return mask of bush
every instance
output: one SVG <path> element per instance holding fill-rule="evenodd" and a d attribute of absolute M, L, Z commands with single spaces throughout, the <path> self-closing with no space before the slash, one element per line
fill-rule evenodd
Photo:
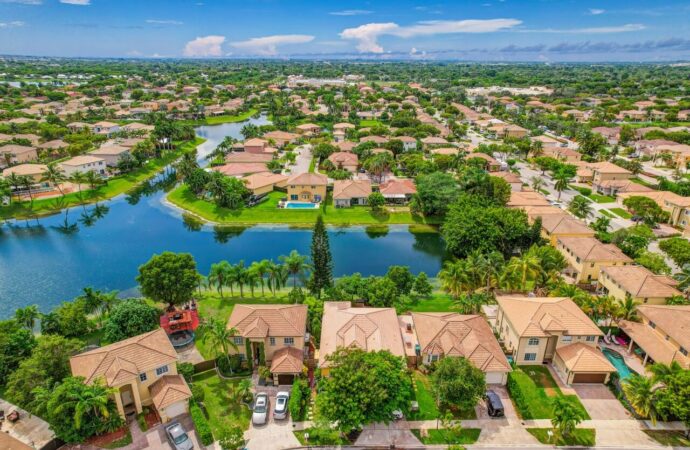
<path fill-rule="evenodd" d="M 660 241 L 659 244 L 660 249 L 667 253 L 672 260 L 680 267 L 690 262 L 690 243 L 684 238 L 678 237 L 674 237 L 669 239 Z"/>
<path fill-rule="evenodd" d="M 191 383 L 193 376 L 195 372 L 194 365 L 190 363 L 186 362 L 177 363 L 177 369 L 178 373 L 182 375 L 187 382 L 187 383 Z"/>
<path fill-rule="evenodd" d="M 200 407 L 195 403 L 191 401 L 190 408 L 190 414 L 194 424 L 196 430 L 202 445 L 206 446 L 210 445 L 214 442 L 214 438 L 209 424 Z"/>
<path fill-rule="evenodd" d="M 311 391 L 306 380 L 302 379 L 296 379 L 293 385 L 289 402 L 289 410 L 292 417 L 293 421 L 305 421 L 307 409 L 310 399 Z"/>
<path fill-rule="evenodd" d="M 582 195 L 587 197 L 591 195 L 592 194 L 592 190 L 590 188 L 574 186 L 571 186 L 572 188 L 576 190 Z"/>
<path fill-rule="evenodd" d="M 200 403 L 204 401 L 205 396 L 205 392 L 201 386 L 192 384 L 190 388 L 194 399 L 195 401 Z"/>
<path fill-rule="evenodd" d="M 216 366 L 221 375 L 226 376 L 231 376 L 239 370 L 241 366 L 241 362 L 238 355 L 234 359 L 235 354 L 229 357 L 222 355 L 216 358 Z"/>

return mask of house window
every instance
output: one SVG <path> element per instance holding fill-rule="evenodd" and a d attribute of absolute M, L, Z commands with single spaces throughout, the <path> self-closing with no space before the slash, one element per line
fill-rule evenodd
<path fill-rule="evenodd" d="M 298 200 L 298 196 L 299 195 L 293 194 L 289 197 L 291 197 L 291 200 Z"/>
<path fill-rule="evenodd" d="M 654 329 L 656 328 L 656 324 L 652 321 L 651 322 L 650 320 L 648 324 L 650 328 Z"/>
<path fill-rule="evenodd" d="M 537 338 L 530 338 L 528 341 L 528 345 L 533 346 L 538 346 L 539 344 L 539 339 Z"/>
<path fill-rule="evenodd" d="M 292 337 L 285 337 L 284 340 L 284 344 L 287 345 L 294 345 L 294 338 Z"/>
<path fill-rule="evenodd" d="M 168 366 L 166 365 L 164 366 L 162 366 L 156 369 L 156 375 L 159 376 L 160 376 L 168 372 L 169 370 Z"/>
<path fill-rule="evenodd" d="M 237 336 L 233 338 L 233 340 L 235 345 L 242 345 L 243 343 L 243 338 L 241 336 Z"/>
<path fill-rule="evenodd" d="M 439 357 L 438 355 L 430 355 L 430 362 L 434 362 L 438 361 Z"/>
<path fill-rule="evenodd" d="M 275 346 L 276 343 L 275 338 L 276 337 L 270 337 L 269 340 L 270 346 Z"/>
<path fill-rule="evenodd" d="M 586 339 L 587 342 L 594 342 L 596 338 L 595 336 L 587 336 Z"/>
<path fill-rule="evenodd" d="M 525 353 L 524 358 L 525 361 L 536 361 L 536 358 L 537 354 L 535 353 Z"/>
<path fill-rule="evenodd" d="M 572 340 L 572 336 L 562 336 L 562 342 L 571 342 Z"/>
<path fill-rule="evenodd" d="M 140 382 L 144 382 L 147 381 L 147 377 L 146 373 L 140 373 L 139 378 L 140 378 Z"/>

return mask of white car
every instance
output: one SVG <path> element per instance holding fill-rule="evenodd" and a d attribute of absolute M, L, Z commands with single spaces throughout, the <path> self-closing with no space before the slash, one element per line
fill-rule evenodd
<path fill-rule="evenodd" d="M 277 393 L 275 406 L 274 413 L 274 419 L 280 419 L 278 420 L 286 419 L 288 415 L 288 408 L 289 396 L 290 396 L 289 392 L 283 391 Z"/>
<path fill-rule="evenodd" d="M 267 394 L 263 393 L 258 393 L 255 398 L 253 411 L 252 418 L 252 423 L 255 425 L 263 425 L 267 423 L 267 419 L 269 407 L 269 400 Z"/>
<path fill-rule="evenodd" d="M 165 427 L 166 435 L 174 450 L 193 450 L 194 446 L 192 441 L 180 423 L 176 422 L 170 424 Z"/>

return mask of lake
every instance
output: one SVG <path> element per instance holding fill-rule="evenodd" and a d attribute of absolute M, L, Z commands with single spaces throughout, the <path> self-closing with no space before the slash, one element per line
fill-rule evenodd
<path fill-rule="evenodd" d="M 211 264 L 225 259 L 233 263 L 243 260 L 248 264 L 255 260 L 275 259 L 294 249 L 308 255 L 311 238 L 311 230 L 286 226 L 264 226 L 221 228 L 201 224 L 164 204 L 165 190 L 174 184 L 174 177 L 162 174 L 137 191 L 99 204 L 73 208 L 57 215 L 29 221 L 12 221 L 0 226 L 0 317 L 8 317 L 19 307 L 36 303 L 44 313 L 64 300 L 69 300 L 80 294 L 83 287 L 91 286 L 97 289 L 135 292 L 137 268 L 154 254 L 165 251 L 188 252 L 194 255 L 201 273 L 207 274 Z M 384 275 L 389 265 L 408 265 L 414 273 L 423 271 L 433 278 L 440 268 L 445 254 L 445 246 L 439 234 L 431 232 L 412 233 L 406 225 L 366 228 L 368 227 L 328 228 L 336 276 L 359 272 L 365 275 Z M 208 140 L 198 148 L 200 162 L 228 135 L 238 138 L 245 122 L 201 127 L 197 129 L 198 135 Z M 257 125 L 267 123 L 265 117 L 249 120 Z"/>

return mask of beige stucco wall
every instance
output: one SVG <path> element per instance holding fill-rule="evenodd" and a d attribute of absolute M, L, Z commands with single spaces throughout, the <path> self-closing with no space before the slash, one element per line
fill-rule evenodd
<path fill-rule="evenodd" d="M 263 342 L 264 344 L 265 358 L 267 362 L 272 360 L 275 352 L 285 347 L 292 347 L 303 350 L 305 345 L 304 336 L 292 336 L 294 340 L 294 344 L 290 345 L 285 345 L 284 341 L 284 337 L 275 337 L 275 345 L 270 345 L 270 338 L 249 338 L 250 342 Z M 238 351 L 230 347 L 229 355 L 238 354 L 242 354 L 246 359 L 246 347 L 245 338 L 243 338 L 242 344 L 238 344 Z"/>
<path fill-rule="evenodd" d="M 609 294 L 610 295 L 620 301 L 625 300 L 627 292 L 620 287 L 602 271 L 599 277 L 599 282 L 602 287 L 606 288 Z M 662 297 L 651 297 L 647 298 L 637 297 L 632 298 L 642 304 L 662 305 L 665 304 L 667 299 Z"/>
<path fill-rule="evenodd" d="M 297 201 L 313 201 L 315 195 L 321 196 L 321 201 L 325 201 L 326 197 L 327 185 L 288 185 L 287 188 L 288 200 Z M 292 195 L 296 195 L 298 196 L 297 200 L 292 200 Z"/>

